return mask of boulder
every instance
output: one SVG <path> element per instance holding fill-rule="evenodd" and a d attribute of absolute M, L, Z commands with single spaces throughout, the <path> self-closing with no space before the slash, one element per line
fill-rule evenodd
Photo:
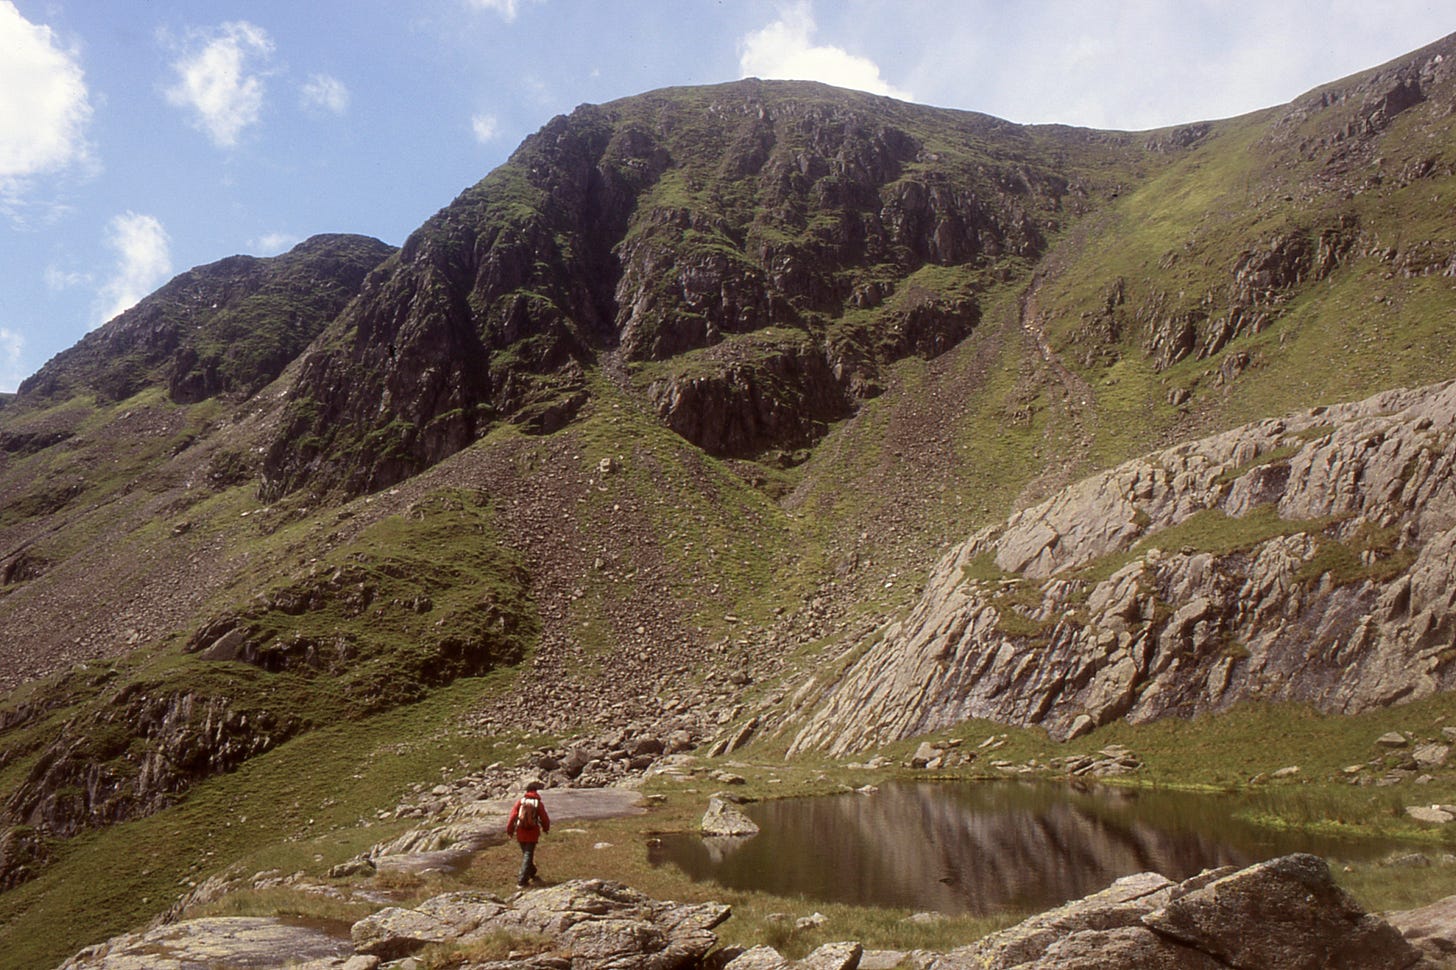
<path fill-rule="evenodd" d="M 739 837 L 756 835 L 760 831 L 759 826 L 730 803 L 722 798 L 715 796 L 710 799 L 701 823 L 702 834 L 706 836 Z"/>
<path fill-rule="evenodd" d="M 857 970 L 863 951 L 863 945 L 857 942 L 835 942 L 823 944 L 795 964 L 796 970 Z"/>
<path fill-rule="evenodd" d="M 1404 939 L 1420 949 L 1433 959 L 1449 962 L 1456 960 L 1456 894 L 1415 910 L 1388 914 L 1386 918 L 1402 935 Z"/>
<path fill-rule="evenodd" d="M 1422 955 L 1391 924 L 1362 910 L 1333 880 L 1325 861 L 1310 855 L 1291 855 L 1243 869 L 1212 870 L 1176 884 L 1152 872 L 1120 879 L 1108 889 L 996 933 L 975 944 L 937 957 L 928 965 L 936 970 L 1224 970 L 1230 968 L 1296 970 L 1405 970 L 1421 965 Z"/>
<path fill-rule="evenodd" d="M 1417 821 L 1434 824 L 1445 824 L 1456 820 L 1456 816 L 1447 807 L 1439 805 L 1430 805 L 1428 806 L 1408 806 L 1405 811 L 1408 816 Z"/>
<path fill-rule="evenodd" d="M 1178 894 L 1166 906 L 1142 918 L 1142 923 L 1160 936 L 1208 954 L 1232 967 L 1275 967 L 1297 970 L 1404 968 L 1416 965 L 1421 956 L 1389 923 L 1365 911 L 1335 883 L 1324 860 L 1306 853 L 1286 856 L 1224 876 L 1186 894 Z"/>
<path fill-rule="evenodd" d="M 791 970 L 792 964 L 775 949 L 766 945 L 758 945 L 744 951 L 732 959 L 724 966 L 724 970 Z"/>
<path fill-rule="evenodd" d="M 457 892 L 434 897 L 413 908 L 391 907 L 372 914 L 355 923 L 350 930 L 356 952 L 388 959 L 396 959 L 410 955 L 428 944 L 454 941 L 472 932 L 485 922 L 505 911 L 504 902 L 491 894 L 472 892 Z"/>
<path fill-rule="evenodd" d="M 718 941 L 712 930 L 731 915 L 729 907 L 714 903 L 684 904 L 654 900 L 621 884 L 604 880 L 574 880 L 560 885 L 520 894 L 509 908 L 473 932 L 473 937 L 503 930 L 541 934 L 554 938 L 556 950 L 571 954 L 571 970 L 603 970 L 626 967 L 666 970 L 695 966 Z"/>
<path fill-rule="evenodd" d="M 1445 766 L 1450 750 L 1450 745 L 1435 743 L 1424 743 L 1417 746 L 1412 753 L 1412 757 L 1421 768 L 1435 768 Z"/>

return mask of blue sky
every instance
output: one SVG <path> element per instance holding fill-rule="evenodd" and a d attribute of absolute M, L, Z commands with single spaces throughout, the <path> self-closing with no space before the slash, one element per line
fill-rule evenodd
<path fill-rule="evenodd" d="M 1396 57 L 1456 30 L 1456 8 L 1447 0 L 1120 0 L 384 0 L 0 0 L 0 391 L 10 391 L 54 355 L 182 270 L 236 253 L 272 255 L 317 232 L 359 232 L 399 245 L 411 230 L 506 158 L 520 140 L 560 112 L 665 86 L 724 82 L 745 76 L 811 78 L 924 103 L 981 111 L 1022 123 L 1056 122 L 1135 130 L 1232 115 L 1287 101 L 1310 88 Z"/>

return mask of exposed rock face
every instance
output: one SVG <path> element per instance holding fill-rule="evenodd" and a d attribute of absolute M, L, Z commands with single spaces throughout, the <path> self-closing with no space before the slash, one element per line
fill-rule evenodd
<path fill-rule="evenodd" d="M 305 359 L 286 425 L 267 454 L 266 492 L 277 495 L 310 483 L 361 492 L 391 484 L 461 449 L 503 418 L 546 433 L 562 426 L 591 398 L 583 374 L 604 357 L 618 382 L 643 395 L 667 425 L 716 455 L 741 455 L 805 445 L 879 389 L 879 367 L 907 355 L 937 355 L 966 336 L 979 319 L 977 273 L 1005 259 L 1037 257 L 1071 197 L 1082 198 L 1105 177 L 1083 161 L 1077 174 L 1054 167 L 1064 146 L 1100 159 L 1142 157 L 1142 148 L 1064 128 L 1033 131 L 981 116 L 917 107 L 802 83 L 750 81 L 584 107 L 554 120 L 520 147 L 510 161 L 413 234 L 395 260 L 366 281 L 359 300 Z M 916 271 L 927 266 L 963 266 L 972 272 L 952 286 Z M 344 449 L 358 459 L 346 468 L 337 458 Z"/>
<path fill-rule="evenodd" d="M 1333 880 L 1323 859 L 1295 854 L 1241 870 L 1214 870 L 1177 884 L 1151 873 L 1124 878 L 1103 892 L 1056 909 L 924 964 L 927 970 L 1044 970 L 1150 970 L 1218 970 L 1223 967 L 1310 970 L 1339 967 L 1348 970 L 1404 970 L 1426 965 L 1423 956 L 1387 922 L 1363 911 Z"/>
<path fill-rule="evenodd" d="M 1456 382 L 1254 424 L 1132 461 L 1085 481 L 970 538 L 938 564 L 919 603 L 836 682 L 824 685 L 824 702 L 797 734 L 793 751 L 822 747 L 840 753 L 926 732 L 973 717 L 1045 726 L 1064 737 L 1082 717 L 1096 724 L 1220 710 L 1245 697 L 1308 701 L 1327 711 L 1355 712 L 1452 688 L 1456 683 L 1451 657 L 1456 615 Z"/>
<path fill-rule="evenodd" d="M 247 397 L 277 377 L 354 295 L 366 275 L 395 249 L 367 236 L 319 235 L 276 257 L 235 256 L 183 273 L 124 313 L 91 333 L 21 384 L 17 400 L 21 405 L 90 389 L 103 399 L 123 400 L 152 383 L 165 384 L 173 401 L 191 404 L 220 394 Z"/>
<path fill-rule="evenodd" d="M 601 970 L 627 966 L 658 970 L 694 967 L 717 942 L 711 930 L 730 916 L 729 908 L 715 903 L 685 904 L 656 901 L 621 884 L 602 880 L 579 880 L 518 895 L 508 902 L 485 893 L 454 893 L 432 898 L 413 909 L 385 909 L 355 924 L 352 933 L 356 952 L 391 959 L 405 956 L 432 942 L 467 942 L 495 934 L 546 938 L 548 954 L 540 965 L 574 970 Z M 524 966 L 538 965 L 529 959 Z"/>
<path fill-rule="evenodd" d="M 228 697 L 125 690 L 112 699 L 104 715 L 95 722 L 73 724 L 49 743 L 27 777 L 0 807 L 0 824 L 7 826 L 0 835 L 0 890 L 27 880 L 44 859 L 47 839 L 69 837 L 83 830 L 145 815 L 175 802 L 196 780 L 227 771 L 287 740 L 303 726 L 299 720 L 258 709 L 244 710 Z"/>
<path fill-rule="evenodd" d="M 353 951 L 348 941 L 303 926 L 291 926 L 272 918 L 232 917 L 199 919 L 169 925 L 143 932 L 123 935 L 84 950 L 62 964 L 58 970 L 190 970 L 201 967 L 243 967 L 349 968 L 348 957 Z"/>

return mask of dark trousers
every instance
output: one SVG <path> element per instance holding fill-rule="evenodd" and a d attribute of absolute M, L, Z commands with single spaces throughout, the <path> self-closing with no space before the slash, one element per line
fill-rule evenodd
<path fill-rule="evenodd" d="M 538 873 L 534 861 L 534 852 L 538 843 L 532 842 L 520 842 L 519 844 L 523 855 L 518 884 L 523 887 Z"/>

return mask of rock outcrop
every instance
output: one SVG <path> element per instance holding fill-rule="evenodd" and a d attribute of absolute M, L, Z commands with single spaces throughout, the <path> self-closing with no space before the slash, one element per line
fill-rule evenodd
<path fill-rule="evenodd" d="M 352 936 L 356 952 L 391 959 L 408 955 L 431 943 L 467 943 L 494 935 L 541 940 L 541 958 L 515 962 L 513 966 L 552 968 L 556 970 L 603 970 L 628 966 L 651 970 L 671 970 L 694 967 L 718 942 L 711 930 L 732 915 L 729 907 L 714 903 L 684 904 L 656 901 L 621 884 L 604 880 L 580 880 L 516 895 L 509 902 L 485 893 L 453 893 L 435 897 L 411 909 L 392 908 L 381 911 L 353 925 Z"/>
<path fill-rule="evenodd" d="M 1456 687 L 1456 458 L 1456 383 L 1447 383 L 1258 423 L 1134 460 L 1081 482 L 962 543 L 937 565 L 918 604 L 836 680 L 819 685 L 823 700 L 798 731 L 791 753 L 819 747 L 842 753 L 928 732 L 974 717 L 1021 725 L 1040 724 L 1061 737 L 1123 717 L 1135 722 L 1222 709 L 1247 698 L 1305 701 L 1327 711 L 1352 713 Z"/>
<path fill-rule="evenodd" d="M 1406 970 L 1430 964 L 1391 924 L 1362 910 L 1333 880 L 1323 859 L 1296 854 L 1240 870 L 1212 870 L 1178 884 L 1150 872 L 1121 879 L 1107 890 L 1033 918 L 970 946 L 920 963 L 927 970 L 1158 970 L 1220 970 L 1224 968 L 1280 968 L 1284 970 Z"/>
<path fill-rule="evenodd" d="M 197 780 L 227 771 L 287 740 L 303 726 L 299 718 L 278 715 L 267 709 L 241 705 L 233 698 L 163 690 L 123 689 L 89 721 L 72 723 L 46 746 L 23 781 L 0 806 L 0 889 L 10 888 L 30 878 L 47 857 L 50 840 L 67 838 L 84 830 L 146 815 L 177 801 Z"/>
<path fill-rule="evenodd" d="M 152 970 L 217 964 L 373 970 L 381 961 L 402 959 L 431 945 L 458 945 L 460 970 L 605 970 L 629 967 L 647 970 L 691 970 L 710 965 L 732 970 L 856 970 L 867 953 L 858 941 L 825 943 L 801 960 L 787 960 L 769 945 L 718 951 L 715 930 L 732 912 L 719 903 L 687 904 L 654 900 L 617 882 L 577 880 L 504 898 L 483 892 L 454 892 L 432 897 L 413 907 L 387 907 L 353 924 L 350 944 L 323 932 L 264 919 L 209 919 L 188 921 L 116 938 L 78 953 L 58 970 Z M 1311 855 L 1291 855 L 1243 869 L 1211 870 L 1177 884 L 1153 872 L 1127 877 L 1104 890 L 947 953 L 916 951 L 894 955 L 895 965 L 927 970 L 1246 970 L 1434 970 L 1435 965 L 1388 921 L 1365 911 L 1334 882 L 1324 861 Z M 1441 916 L 1426 914 L 1411 918 L 1412 931 L 1433 954 L 1450 951 Z M 488 940 L 512 945 L 511 959 L 470 958 L 470 945 Z"/>

